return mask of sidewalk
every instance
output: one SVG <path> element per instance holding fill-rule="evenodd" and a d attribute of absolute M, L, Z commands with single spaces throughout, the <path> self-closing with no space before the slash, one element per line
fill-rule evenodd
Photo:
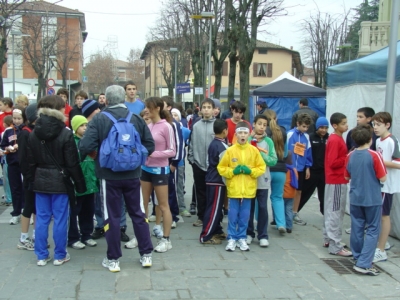
<path fill-rule="evenodd" d="M 201 245 L 198 240 L 201 229 L 192 226 L 196 216 L 185 218 L 171 233 L 172 249 L 166 253 L 153 253 L 153 267 L 144 270 L 139 263 L 139 254 L 137 249 L 122 249 L 123 256 L 120 260 L 121 272 L 113 273 L 102 267 L 101 263 L 106 251 L 106 243 L 104 238 L 97 241 L 99 246 L 82 250 L 68 249 L 71 256 L 70 262 L 58 267 L 50 263 L 44 267 L 37 267 L 35 253 L 17 249 L 16 245 L 20 232 L 20 225 L 12 226 L 4 222 L 10 219 L 7 210 L 0 215 L 0 264 L 1 268 L 0 299 L 192 299 L 371 299 L 400 299 L 400 242 L 390 238 L 390 243 L 395 245 L 389 252 L 389 261 L 376 264 L 385 271 L 378 276 L 366 276 L 354 274 L 339 274 L 321 259 L 334 259 L 328 263 L 336 263 L 337 257 L 328 254 L 327 249 L 322 247 L 321 216 L 318 210 L 318 199 L 312 198 L 301 213 L 302 218 L 308 222 L 307 226 L 295 226 L 292 233 L 282 237 L 276 230 L 269 226 L 269 248 L 260 248 L 256 240 L 252 243 L 250 252 L 242 252 L 238 249 L 234 252 L 225 251 L 225 242 L 215 246 Z M 190 201 L 191 181 L 187 181 L 186 203 Z M 343 241 L 349 245 L 349 236 L 343 232 Z M 53 257 L 54 244 L 50 237 L 50 252 Z M 129 220 L 127 234 L 134 234 Z M 345 228 L 349 227 L 349 217 L 345 215 Z M 155 246 L 156 239 L 152 238 Z"/>

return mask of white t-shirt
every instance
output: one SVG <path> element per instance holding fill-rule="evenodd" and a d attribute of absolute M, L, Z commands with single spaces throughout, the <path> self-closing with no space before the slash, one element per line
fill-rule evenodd
<path fill-rule="evenodd" d="M 376 141 L 376 149 L 382 156 L 384 161 L 390 161 L 394 163 L 400 164 L 400 149 L 399 142 L 396 137 L 390 134 L 390 135 L 383 139 L 379 137 Z M 387 168 L 387 180 L 383 183 L 382 192 L 392 194 L 400 192 L 400 169 Z"/>

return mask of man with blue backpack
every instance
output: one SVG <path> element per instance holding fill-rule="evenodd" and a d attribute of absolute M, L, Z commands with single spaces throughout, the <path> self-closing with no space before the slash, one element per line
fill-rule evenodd
<path fill-rule="evenodd" d="M 143 267 L 150 267 L 152 263 L 152 255 L 153 247 L 150 236 L 149 227 L 141 207 L 140 186 L 141 163 L 154 151 L 154 140 L 145 122 L 140 116 L 130 113 L 125 104 L 125 90 L 120 86 L 114 85 L 108 87 L 105 94 L 109 104 L 102 112 L 95 115 L 89 124 L 84 136 L 81 140 L 79 147 L 82 160 L 87 155 L 95 157 L 96 167 L 96 174 L 100 181 L 100 194 L 102 199 L 104 214 L 104 228 L 107 245 L 107 256 L 101 264 L 112 272 L 120 272 L 119 259 L 122 255 L 120 241 L 121 198 L 123 195 L 128 213 L 132 220 L 135 234 L 137 239 L 140 256 L 140 262 Z M 96 149 L 100 150 L 96 156 Z"/>

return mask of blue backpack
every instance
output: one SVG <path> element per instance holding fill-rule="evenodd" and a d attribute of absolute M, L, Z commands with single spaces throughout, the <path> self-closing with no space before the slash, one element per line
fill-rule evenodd
<path fill-rule="evenodd" d="M 114 124 L 111 129 L 106 139 L 102 143 L 100 148 L 99 163 L 101 168 L 108 168 L 115 172 L 131 171 L 144 164 L 148 155 L 148 151 L 141 143 L 140 136 L 135 127 L 130 121 L 133 113 L 129 112 L 126 118 L 122 118 L 117 121 L 109 112 L 101 112 L 108 117 Z"/>

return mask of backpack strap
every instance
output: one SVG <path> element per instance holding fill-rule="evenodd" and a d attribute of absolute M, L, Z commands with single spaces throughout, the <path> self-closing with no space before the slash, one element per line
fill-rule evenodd
<path fill-rule="evenodd" d="M 103 111 L 101 113 L 107 116 L 114 124 L 118 122 L 117 121 L 110 113 Z"/>
<path fill-rule="evenodd" d="M 25 126 L 21 129 L 24 130 L 30 133 L 31 131 L 32 133 L 32 129 L 27 126 Z"/>
<path fill-rule="evenodd" d="M 102 113 L 108 117 L 108 118 L 112 120 L 114 124 L 118 122 L 109 112 L 102 111 L 101 113 Z M 133 114 L 133 113 L 129 111 L 129 112 L 125 119 L 129 124 L 131 119 L 131 118 Z"/>

